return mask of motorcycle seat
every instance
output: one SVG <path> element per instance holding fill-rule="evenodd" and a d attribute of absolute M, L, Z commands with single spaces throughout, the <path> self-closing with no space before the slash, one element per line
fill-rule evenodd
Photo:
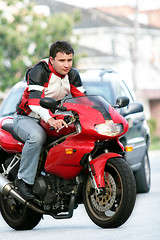
<path fill-rule="evenodd" d="M 6 122 L 2 125 L 2 129 L 8 132 L 12 135 L 14 139 L 23 143 L 25 142 L 14 132 L 13 127 L 13 120 L 9 119 L 11 121 L 7 122 Z"/>

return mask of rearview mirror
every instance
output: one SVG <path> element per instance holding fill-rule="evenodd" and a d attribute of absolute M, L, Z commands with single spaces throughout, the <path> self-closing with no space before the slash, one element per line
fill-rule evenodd
<path fill-rule="evenodd" d="M 116 105 L 112 105 L 112 107 L 117 108 L 121 108 L 126 107 L 129 103 L 129 98 L 124 96 L 120 97 L 118 97 L 116 101 Z"/>
<path fill-rule="evenodd" d="M 55 111 L 57 108 L 57 104 L 56 100 L 51 98 L 45 97 L 46 98 L 42 98 L 40 101 L 40 104 L 43 108 L 50 109 Z"/>
<path fill-rule="evenodd" d="M 48 97 L 42 98 L 40 101 L 40 106 L 44 107 L 42 108 L 50 109 L 54 114 L 55 110 L 66 111 L 67 111 L 67 108 L 63 106 L 58 107 L 57 105 L 58 105 L 57 101 L 54 99 Z"/>

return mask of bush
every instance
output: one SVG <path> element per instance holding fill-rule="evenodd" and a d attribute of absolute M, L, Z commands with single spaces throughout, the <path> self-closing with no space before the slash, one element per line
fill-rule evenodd
<path fill-rule="evenodd" d="M 148 124 L 150 129 L 151 137 L 151 138 L 154 137 L 155 133 L 157 128 L 156 119 L 152 118 L 148 120 Z"/>
<path fill-rule="evenodd" d="M 156 132 L 157 128 L 156 119 L 152 118 L 149 120 L 148 119 L 148 124 L 150 128 L 151 140 L 150 150 L 155 150 L 160 149 L 160 137 L 158 136 L 156 136 Z"/>

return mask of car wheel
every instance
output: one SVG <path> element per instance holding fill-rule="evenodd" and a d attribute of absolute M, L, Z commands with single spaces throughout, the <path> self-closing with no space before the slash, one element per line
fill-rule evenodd
<path fill-rule="evenodd" d="M 137 193 L 145 193 L 149 192 L 151 183 L 151 174 L 150 163 L 148 153 L 148 151 L 146 151 L 145 156 L 143 158 L 141 166 L 139 170 L 135 172 L 135 177 L 137 188 Z"/>

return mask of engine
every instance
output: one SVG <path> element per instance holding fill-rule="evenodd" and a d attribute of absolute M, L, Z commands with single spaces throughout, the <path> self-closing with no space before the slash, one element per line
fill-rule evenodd
<path fill-rule="evenodd" d="M 78 181 L 75 179 L 68 181 L 62 178 L 52 175 L 48 174 L 48 175 L 38 177 L 35 182 L 34 187 L 34 191 L 37 197 L 39 204 L 42 205 L 45 211 L 49 211 L 50 210 L 55 212 L 56 213 L 68 211 L 69 204 L 71 195 L 71 193 L 75 194 L 77 197 L 80 186 L 79 179 Z"/>

